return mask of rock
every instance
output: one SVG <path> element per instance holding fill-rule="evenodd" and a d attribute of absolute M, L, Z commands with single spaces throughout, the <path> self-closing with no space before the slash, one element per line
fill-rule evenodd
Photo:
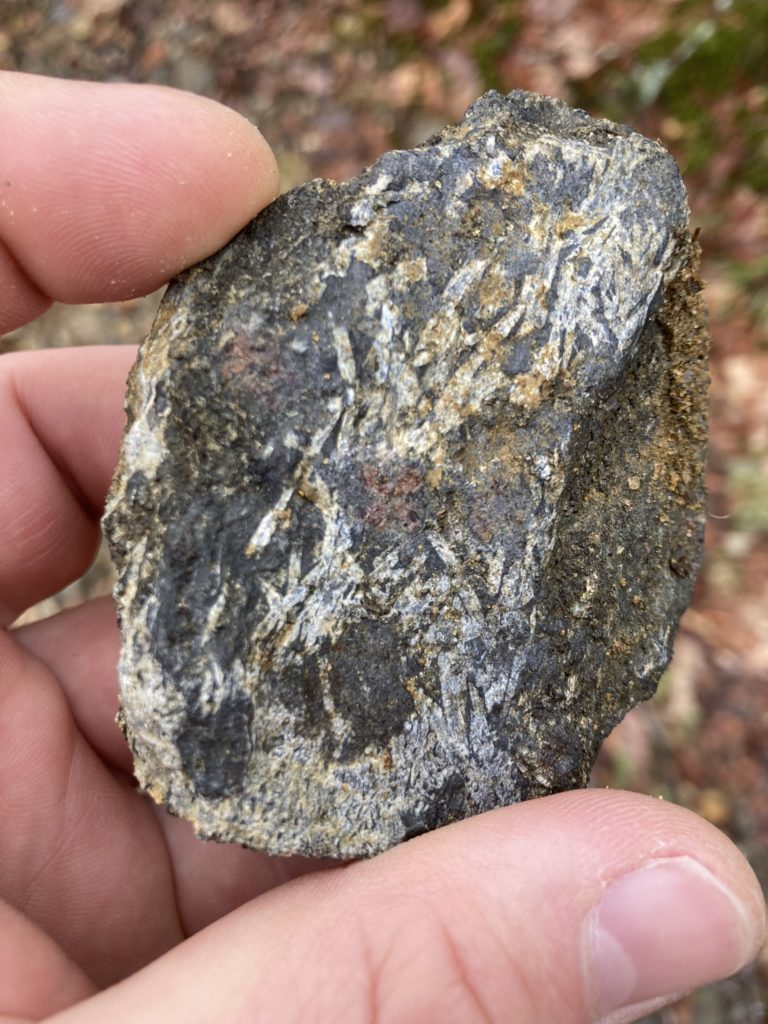
<path fill-rule="evenodd" d="M 172 283 L 130 378 L 127 428 L 104 524 L 119 575 L 116 597 L 122 634 L 121 719 L 143 788 L 206 836 L 285 854 L 367 856 L 426 830 L 500 805 L 586 784 L 600 741 L 630 707 L 652 695 L 692 587 L 702 547 L 707 345 L 684 189 L 672 159 L 662 148 L 627 129 L 533 94 L 489 92 L 462 119 L 412 152 L 390 152 L 346 185 L 316 179 L 279 198 L 222 250 Z"/>

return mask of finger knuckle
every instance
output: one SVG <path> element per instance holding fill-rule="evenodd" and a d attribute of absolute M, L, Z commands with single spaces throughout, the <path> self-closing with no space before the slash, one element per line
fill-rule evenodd
<path fill-rule="evenodd" d="M 431 1019 L 444 1024 L 499 1024 L 509 1018 L 499 1016 L 499 1010 L 490 1004 L 477 970 L 477 958 L 468 954 L 469 944 L 467 938 L 477 931 L 470 927 L 466 936 L 456 920 L 450 920 L 433 907 L 416 902 L 400 915 L 398 925 L 372 930 L 369 923 L 362 926 L 359 948 L 365 980 L 362 990 L 363 1013 L 360 1019 L 367 1024 L 422 1024 Z"/>

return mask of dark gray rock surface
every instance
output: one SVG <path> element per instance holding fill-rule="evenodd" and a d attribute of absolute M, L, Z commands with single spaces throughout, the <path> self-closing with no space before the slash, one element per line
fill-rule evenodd
<path fill-rule="evenodd" d="M 224 249 L 172 283 L 129 381 L 128 424 L 104 523 L 120 576 L 116 595 L 122 634 L 121 717 L 142 787 L 209 836 L 282 854 L 368 856 L 412 835 L 499 805 L 586 784 L 600 741 L 630 707 L 653 694 L 702 554 L 706 342 L 684 189 L 672 159 L 660 146 L 626 129 L 529 93 L 487 93 L 459 123 L 412 152 L 390 152 L 349 184 L 314 181 L 279 198 Z"/>

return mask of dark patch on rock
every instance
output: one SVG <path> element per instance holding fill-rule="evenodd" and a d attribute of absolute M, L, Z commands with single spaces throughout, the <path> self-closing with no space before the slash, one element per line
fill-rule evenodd
<path fill-rule="evenodd" d="M 367 748 L 373 747 L 376 753 L 384 749 L 391 740 L 402 733 L 404 723 L 414 709 L 414 700 L 405 687 L 405 682 L 415 669 L 411 658 L 401 650 L 402 641 L 396 630 L 386 622 L 365 619 L 349 624 L 327 654 L 329 691 L 336 711 L 347 725 L 349 732 L 343 743 L 340 757 L 351 760 L 364 754 Z"/>
<path fill-rule="evenodd" d="M 219 799 L 238 794 L 247 782 L 246 772 L 250 750 L 250 739 L 253 717 L 253 704 L 244 693 L 236 693 L 215 710 L 208 713 L 197 711 L 192 707 L 176 739 L 183 767 L 197 793 L 207 799 Z"/>

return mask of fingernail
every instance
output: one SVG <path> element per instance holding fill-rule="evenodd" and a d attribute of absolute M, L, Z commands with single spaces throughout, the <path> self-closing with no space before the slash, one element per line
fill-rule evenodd
<path fill-rule="evenodd" d="M 616 880 L 608 888 L 592 920 L 593 956 L 593 988 L 599 1018 L 618 1020 L 613 1011 L 684 991 L 734 973 L 749 956 L 753 941 L 751 918 L 746 910 L 715 876 L 691 857 L 679 857 L 650 861 L 638 870 Z"/>

